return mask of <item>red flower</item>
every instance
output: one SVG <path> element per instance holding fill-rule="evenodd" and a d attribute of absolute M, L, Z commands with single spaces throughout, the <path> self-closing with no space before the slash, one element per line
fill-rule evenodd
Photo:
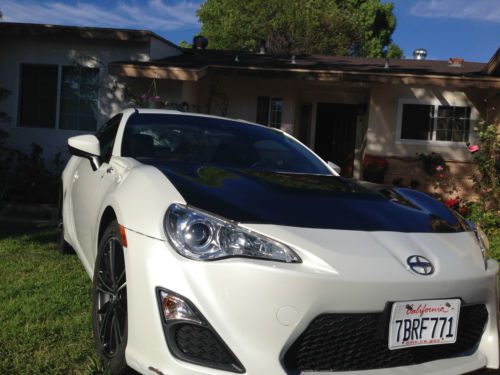
<path fill-rule="evenodd" d="M 471 153 L 475 153 L 475 152 L 479 151 L 479 146 L 477 145 L 472 145 L 468 147 L 468 149 Z"/>
<path fill-rule="evenodd" d="M 443 201 L 443 202 L 447 207 L 452 208 L 457 208 L 459 204 L 459 200 L 455 198 L 451 198 Z"/>
<path fill-rule="evenodd" d="M 463 206 L 459 208 L 459 213 L 464 216 L 467 215 L 468 211 L 467 207 Z"/>
<path fill-rule="evenodd" d="M 445 174 L 443 173 L 439 173 L 438 176 L 440 178 L 444 178 L 445 176 Z"/>

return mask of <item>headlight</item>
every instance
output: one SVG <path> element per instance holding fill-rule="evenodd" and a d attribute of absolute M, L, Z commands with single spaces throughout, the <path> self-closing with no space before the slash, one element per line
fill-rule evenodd
<path fill-rule="evenodd" d="M 264 259 L 289 263 L 298 263 L 302 261 L 295 252 L 285 245 L 259 234 L 241 227 L 236 224 L 196 209 L 178 204 L 172 204 L 168 209 L 165 218 L 165 229 L 169 239 L 177 252 L 188 258 L 196 260 L 212 260 L 230 257 L 246 257 Z"/>

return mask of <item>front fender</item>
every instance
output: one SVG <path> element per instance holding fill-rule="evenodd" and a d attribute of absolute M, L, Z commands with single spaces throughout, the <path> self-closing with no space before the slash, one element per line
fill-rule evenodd
<path fill-rule="evenodd" d="M 165 213 L 168 207 L 172 202 L 185 203 L 184 199 L 163 173 L 153 167 L 141 164 L 133 168 L 121 177 L 121 180 L 116 188 L 105 198 L 101 207 L 99 217 L 102 218 L 104 212 L 107 207 L 111 207 L 115 211 L 118 222 L 126 228 L 151 237 L 163 240 L 167 239 L 166 238 L 163 227 L 163 221 Z M 97 227 L 94 233 L 98 233 L 100 223 L 96 223 Z"/>

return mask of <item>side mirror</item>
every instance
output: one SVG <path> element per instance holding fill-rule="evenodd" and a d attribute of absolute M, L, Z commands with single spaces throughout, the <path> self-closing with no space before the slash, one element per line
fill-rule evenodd
<path fill-rule="evenodd" d="M 328 165 L 337 173 L 340 175 L 341 171 L 341 167 L 334 163 L 330 161 L 328 161 Z"/>
<path fill-rule="evenodd" d="M 98 139 L 93 135 L 80 135 L 68 139 L 68 144 L 69 152 L 73 155 L 85 158 L 89 160 L 92 168 L 95 172 L 101 165 L 100 154 L 100 144 Z"/>

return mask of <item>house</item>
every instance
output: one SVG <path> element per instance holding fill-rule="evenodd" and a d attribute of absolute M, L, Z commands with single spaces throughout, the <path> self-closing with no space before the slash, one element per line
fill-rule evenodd
<path fill-rule="evenodd" d="M 36 142 L 43 147 L 46 158 L 51 158 L 57 151 L 65 151 L 67 138 L 76 135 L 95 131 L 97 127 L 126 104 L 121 86 L 127 80 L 123 78 L 121 83 L 108 73 L 108 63 L 118 60 L 127 60 L 133 62 L 154 60 L 182 53 L 179 47 L 150 31 L 80 27 L 19 23 L 0 22 L 0 87 L 9 91 L 9 96 L 0 103 L 0 112 L 6 112 L 9 117 L 0 126 L 9 133 L 10 146 L 29 153 L 30 143 Z M 162 93 L 175 98 L 182 88 L 182 82 L 169 82 Z M 136 81 L 128 85 L 139 92 L 147 89 L 149 81 Z"/>
<path fill-rule="evenodd" d="M 103 119 L 143 94 L 157 100 L 146 101 L 149 106 L 167 102 L 170 107 L 254 121 L 284 130 L 294 135 L 325 159 L 341 165 L 343 176 L 362 178 L 362 162 L 366 155 L 378 155 L 387 158 L 390 167 L 385 179 L 389 183 L 398 178 L 409 179 L 419 173 L 416 162 L 416 154 L 435 152 L 443 156 L 450 166 L 452 172 L 470 186 L 471 157 L 465 145 L 474 142 L 474 124 L 481 120 L 500 122 L 500 51 L 487 64 L 471 62 L 453 58 L 447 61 L 416 59 L 388 59 L 303 55 L 276 56 L 262 53 L 200 49 L 182 49 L 151 32 L 147 31 L 0 23 L 0 84 L 11 91 L 11 96 L 0 104 L 0 111 L 9 111 L 12 119 L 6 126 L 16 146 L 24 148 L 35 140 L 54 150 L 62 145 L 65 138 L 80 132 L 93 131 Z M 98 84 L 90 85 L 91 93 L 74 92 L 75 81 L 68 83 L 67 77 L 74 78 L 81 83 L 97 80 Z M 88 106 L 92 100 L 98 112 L 92 117 Z"/>

